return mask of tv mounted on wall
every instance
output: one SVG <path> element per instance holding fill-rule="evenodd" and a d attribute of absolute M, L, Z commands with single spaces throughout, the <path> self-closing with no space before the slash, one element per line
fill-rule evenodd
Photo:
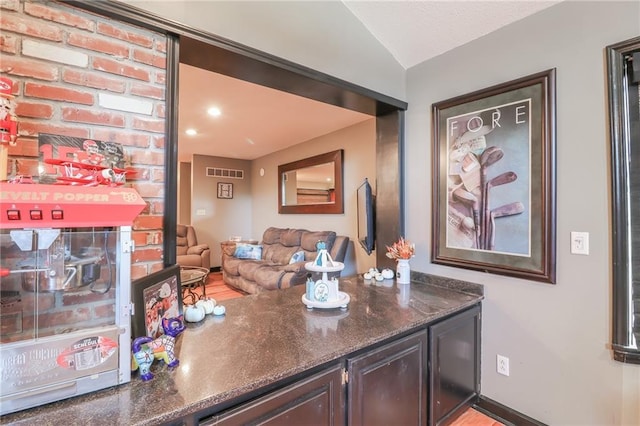
<path fill-rule="evenodd" d="M 359 186 L 357 190 L 357 197 L 358 241 L 367 253 L 369 255 L 371 254 L 375 246 L 375 222 L 374 199 L 371 186 L 366 178 L 365 179 L 364 183 Z"/>

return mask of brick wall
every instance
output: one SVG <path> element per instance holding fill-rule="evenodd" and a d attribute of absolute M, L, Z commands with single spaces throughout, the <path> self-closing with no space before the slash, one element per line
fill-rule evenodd
<path fill-rule="evenodd" d="M 37 135 L 41 132 L 116 142 L 123 145 L 129 165 L 137 171 L 136 176 L 128 180 L 147 202 L 147 207 L 134 223 L 135 251 L 132 255 L 132 278 L 137 278 L 162 268 L 162 219 L 164 212 L 164 157 L 166 40 L 163 35 L 108 19 L 56 2 L 35 2 L 20 0 L 0 0 L 0 75 L 12 79 L 19 124 L 17 146 L 9 148 L 9 174 L 37 175 L 38 155 Z"/>

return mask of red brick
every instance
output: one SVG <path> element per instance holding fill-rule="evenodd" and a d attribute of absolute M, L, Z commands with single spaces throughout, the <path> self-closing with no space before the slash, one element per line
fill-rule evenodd
<path fill-rule="evenodd" d="M 140 167 L 133 167 L 132 169 L 132 173 L 127 175 L 127 181 L 146 180 L 150 179 L 149 178 L 150 172 L 148 168 Z"/>
<path fill-rule="evenodd" d="M 19 10 L 19 0 L 1 0 L 0 3 L 0 9 L 3 9 L 17 11 Z"/>
<path fill-rule="evenodd" d="M 164 173 L 164 169 L 153 169 L 152 172 L 151 181 L 154 182 L 163 182 L 165 181 L 164 177 L 165 177 Z"/>
<path fill-rule="evenodd" d="M 142 63 L 156 67 L 162 69 L 166 69 L 166 55 L 162 54 L 153 53 L 148 51 L 137 49 L 133 49 L 133 60 Z"/>
<path fill-rule="evenodd" d="M 132 263 L 146 262 L 156 260 L 160 260 L 163 258 L 163 254 L 162 249 L 158 248 L 150 248 L 148 249 L 138 249 L 133 252 L 131 256 L 132 260 Z"/>
<path fill-rule="evenodd" d="M 149 243 L 151 244 L 158 245 L 162 245 L 163 243 L 163 232 L 161 231 L 156 231 L 158 232 L 154 232 L 150 233 L 150 238 Z"/>
<path fill-rule="evenodd" d="M 54 324 L 58 325 L 63 324 L 76 324 L 79 322 L 87 321 L 91 319 L 90 310 L 87 308 L 73 308 L 75 309 L 59 310 L 47 313 L 41 313 L 38 318 L 39 326 L 45 328 L 49 325 Z"/>
<path fill-rule="evenodd" d="M 167 49 L 167 42 L 166 38 L 161 40 L 156 40 L 154 43 L 154 48 L 159 52 L 166 53 Z"/>
<path fill-rule="evenodd" d="M 50 119 L 53 115 L 53 107 L 48 104 L 30 102 L 26 102 L 17 102 L 15 112 L 20 117 L 30 117 L 37 118 Z"/>
<path fill-rule="evenodd" d="M 149 240 L 150 234 L 147 232 L 132 232 L 132 239 L 134 242 L 136 248 L 138 247 L 145 246 L 149 244 Z"/>
<path fill-rule="evenodd" d="M 133 280 L 138 279 L 144 277 L 148 275 L 148 270 L 147 265 L 143 264 L 138 264 L 134 265 L 131 265 L 131 279 Z"/>
<path fill-rule="evenodd" d="M 123 114 L 121 114 L 110 112 L 106 112 L 98 110 L 90 110 L 71 107 L 62 108 L 62 119 L 65 121 L 93 124 L 103 125 L 115 127 L 125 127 L 125 118 Z"/>
<path fill-rule="evenodd" d="M 147 119 L 139 117 L 134 117 L 133 119 L 132 128 L 138 130 L 153 132 L 160 133 L 164 133 L 165 129 L 165 120 L 155 120 Z"/>
<path fill-rule="evenodd" d="M 155 165 L 164 166 L 164 153 L 150 150 L 139 150 L 131 150 L 131 163 L 135 165 L 137 164 L 142 165 Z"/>
<path fill-rule="evenodd" d="M 134 231 L 151 230 L 163 229 L 163 216 L 152 216 L 146 215 L 148 216 L 139 216 L 134 220 L 133 227 Z"/>
<path fill-rule="evenodd" d="M 70 33 L 67 38 L 67 44 L 70 45 L 110 55 L 121 58 L 128 58 L 129 54 L 129 48 L 123 44 L 114 42 L 100 38 L 79 33 Z"/>
<path fill-rule="evenodd" d="M 164 214 L 164 202 L 160 201 L 152 201 L 150 204 L 152 213 L 155 214 Z M 157 243 L 160 244 L 160 242 Z"/>
<path fill-rule="evenodd" d="M 165 100 L 165 92 L 164 88 L 159 87 L 146 84 L 138 83 L 132 83 L 130 89 L 130 94 L 151 98 L 161 100 Z"/>
<path fill-rule="evenodd" d="M 150 147 L 150 135 L 117 130 L 115 129 L 101 128 L 99 129 L 95 129 L 93 133 L 93 137 L 100 140 L 119 143 L 124 146 L 129 146 L 133 147 L 146 148 Z"/>
<path fill-rule="evenodd" d="M 93 313 L 94 311 L 93 318 L 103 318 L 106 320 L 114 318 L 115 311 L 115 307 L 114 303 L 109 305 L 93 305 Z M 107 322 L 109 321 L 104 321 Z"/>
<path fill-rule="evenodd" d="M 156 72 L 155 74 L 155 78 L 154 82 L 157 84 L 165 85 L 166 81 L 166 73 L 164 72 Z"/>
<path fill-rule="evenodd" d="M 51 133 L 66 136 L 72 136 L 86 138 L 90 137 L 90 133 L 88 128 L 84 127 L 81 128 L 65 126 L 55 122 L 42 122 L 20 121 L 18 129 L 19 135 L 24 136 L 30 136 L 37 137 L 39 133 Z"/>
<path fill-rule="evenodd" d="M 94 73 L 68 69 L 64 69 L 62 78 L 64 82 L 85 86 L 102 90 L 106 90 L 118 93 L 124 93 L 126 88 L 126 83 L 125 81 L 107 77 L 98 73 Z"/>
<path fill-rule="evenodd" d="M 94 96 L 92 93 L 71 89 L 66 87 L 46 85 L 26 82 L 24 92 L 25 96 L 47 99 L 64 102 L 68 102 L 89 105 L 94 105 Z"/>
<path fill-rule="evenodd" d="M 132 185 L 143 198 L 148 198 L 157 197 L 159 198 L 164 197 L 164 185 L 155 183 L 136 182 Z"/>
<path fill-rule="evenodd" d="M 37 79 L 51 81 L 58 80 L 59 73 L 57 66 L 47 63 L 34 61 L 33 59 L 19 57 L 15 57 L 4 55 L 0 55 L 0 72 L 18 76 L 31 77 Z"/>
<path fill-rule="evenodd" d="M 165 147 L 165 137 L 163 136 L 154 136 L 153 139 L 153 146 L 160 149 L 164 149 Z"/>
<path fill-rule="evenodd" d="M 161 262 L 151 262 L 146 264 L 148 268 L 150 273 L 156 272 L 161 270 L 164 269 L 164 264 Z"/>
<path fill-rule="evenodd" d="M 45 23 L 43 21 L 24 17 L 18 14 L 2 13 L 0 16 L 0 30 L 22 34 L 42 39 L 57 41 L 62 41 L 63 32 L 58 26 Z"/>
<path fill-rule="evenodd" d="M 92 67 L 96 70 L 102 71 L 135 79 L 150 82 L 150 72 L 144 69 L 129 65 L 114 60 L 103 58 L 94 58 L 92 62 Z"/>
<path fill-rule="evenodd" d="M 31 159 L 16 159 L 16 173 L 21 175 L 36 176 L 38 175 L 38 169 L 39 163 L 37 159 L 29 160 Z"/>
<path fill-rule="evenodd" d="M 165 118 L 165 114 L 166 110 L 165 108 L 165 104 L 156 104 L 155 109 L 155 116 L 159 118 Z"/>
<path fill-rule="evenodd" d="M 95 21 L 86 18 L 77 14 L 68 12 L 55 8 L 51 8 L 39 3 L 25 2 L 24 6 L 24 10 L 26 14 L 39 18 L 45 19 L 57 23 L 90 31 L 94 31 L 95 27 Z"/>
<path fill-rule="evenodd" d="M 115 303 L 115 286 L 113 286 L 109 289 L 108 294 L 96 293 L 92 292 L 88 287 L 84 287 L 84 290 L 68 293 L 63 293 L 62 300 L 62 304 L 65 306 L 72 306 L 91 303 L 94 303 L 111 299 Z M 102 272 L 106 278 L 108 273 L 106 270 Z M 98 286 L 103 284 L 101 283 L 95 285 Z"/>
<path fill-rule="evenodd" d="M 8 156 L 16 156 L 39 157 L 38 142 L 36 138 L 28 138 L 18 137 L 15 146 L 9 146 L 8 151 Z"/>
<path fill-rule="evenodd" d="M 101 22 L 98 22 L 97 28 L 97 32 L 101 34 L 115 38 L 145 47 L 149 48 L 152 47 L 153 39 L 150 37 L 120 28 L 110 24 Z"/>
<path fill-rule="evenodd" d="M 14 54 L 18 52 L 17 40 L 19 40 L 15 36 L 7 34 L 0 34 L 0 51 L 5 53 L 9 53 Z"/>

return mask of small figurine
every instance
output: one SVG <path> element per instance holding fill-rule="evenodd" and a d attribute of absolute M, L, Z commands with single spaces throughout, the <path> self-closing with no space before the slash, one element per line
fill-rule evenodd
<path fill-rule="evenodd" d="M 318 254 L 315 260 L 315 265 L 322 267 L 333 267 L 334 265 L 333 260 L 328 252 L 326 248 L 326 243 L 323 241 L 317 241 L 316 247 Z"/>
<path fill-rule="evenodd" d="M 182 316 L 170 318 L 163 318 L 162 325 L 165 334 L 155 339 L 147 336 L 137 338 L 133 341 L 132 346 L 133 357 L 132 360 L 132 372 L 140 367 L 140 376 L 143 381 L 150 380 L 155 376 L 149 371 L 154 359 L 158 359 L 165 362 L 169 368 L 176 367 L 180 362 L 175 356 L 174 350 L 175 346 L 175 339 L 185 328 Z"/>

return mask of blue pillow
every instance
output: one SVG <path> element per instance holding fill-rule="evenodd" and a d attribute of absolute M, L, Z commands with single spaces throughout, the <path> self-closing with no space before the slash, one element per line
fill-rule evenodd
<path fill-rule="evenodd" d="M 238 243 L 234 253 L 234 257 L 241 259 L 249 259 L 260 260 L 262 256 L 262 245 L 258 245 L 242 243 Z"/>
<path fill-rule="evenodd" d="M 304 261 L 305 259 L 305 255 L 304 251 L 301 250 L 294 253 L 291 257 L 289 264 L 291 264 Z"/>

